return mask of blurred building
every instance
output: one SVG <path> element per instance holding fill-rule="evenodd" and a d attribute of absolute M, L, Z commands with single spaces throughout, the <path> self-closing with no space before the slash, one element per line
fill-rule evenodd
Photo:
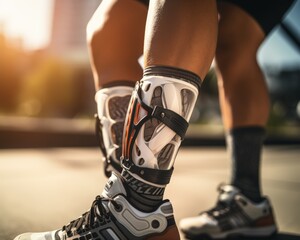
<path fill-rule="evenodd" d="M 54 0 L 53 21 L 51 39 L 49 49 L 51 52 L 57 55 L 61 55 L 65 57 L 78 59 L 87 58 L 86 41 L 86 26 L 89 20 L 93 13 L 101 2 L 101 0 L 90 0 L 86 1 L 82 0 Z"/>
<path fill-rule="evenodd" d="M 101 2 L 103 0 L 54 0 L 53 13 L 53 17 L 50 43 L 47 52 L 66 63 L 72 66 L 73 77 L 72 78 L 73 88 L 72 93 L 75 97 L 76 100 L 72 102 L 70 109 L 75 113 L 72 115 L 81 115 L 92 116 L 95 110 L 94 101 L 94 89 L 93 78 L 89 62 L 86 40 L 86 27 L 89 20 Z M 61 79 L 60 82 L 66 81 L 65 79 Z"/>

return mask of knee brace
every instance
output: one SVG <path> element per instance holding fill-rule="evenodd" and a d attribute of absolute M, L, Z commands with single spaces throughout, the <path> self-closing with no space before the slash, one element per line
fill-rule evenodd
<path fill-rule="evenodd" d="M 191 116 L 198 94 L 198 81 L 190 81 L 167 76 L 145 75 L 143 79 L 137 83 L 131 98 L 126 119 L 125 126 L 123 144 L 123 166 L 130 172 L 149 182 L 156 183 L 160 185 L 164 185 L 168 183 L 172 173 L 174 161 L 177 154 L 178 149 L 188 127 L 188 122 Z"/>
<path fill-rule="evenodd" d="M 98 91 L 95 96 L 95 99 L 97 103 L 97 109 L 98 115 L 96 118 L 96 133 L 98 140 L 99 145 L 102 152 L 104 164 L 104 171 L 106 176 L 108 177 L 111 175 L 111 171 L 116 171 L 121 172 L 121 168 L 120 159 L 122 151 L 122 140 L 124 124 L 125 119 L 128 106 L 132 91 L 132 87 L 121 86 L 115 87 L 105 88 Z"/>

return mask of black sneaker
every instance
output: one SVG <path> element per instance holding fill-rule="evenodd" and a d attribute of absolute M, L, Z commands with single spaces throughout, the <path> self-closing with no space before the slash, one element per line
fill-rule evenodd
<path fill-rule="evenodd" d="M 268 199 L 265 198 L 262 202 L 258 203 L 253 202 L 240 193 L 239 189 L 230 185 L 224 185 L 219 188 L 220 194 L 216 207 L 210 210 L 203 212 L 198 216 L 184 219 L 180 222 L 180 228 L 188 239 L 223 239 L 231 237 L 267 237 L 276 233 L 277 229 L 273 214 L 271 205 Z"/>
<path fill-rule="evenodd" d="M 172 205 L 168 200 L 162 201 L 159 207 L 154 212 L 143 212 L 133 207 L 126 199 L 127 193 L 120 177 L 113 173 L 107 184 L 101 196 L 97 196 L 89 211 L 83 214 L 81 217 L 58 230 L 40 233 L 26 233 L 18 236 L 13 240 L 101 240 L 136 240 L 140 239 L 155 240 L 167 240 L 165 239 L 179 240 L 179 234 L 174 219 Z"/>

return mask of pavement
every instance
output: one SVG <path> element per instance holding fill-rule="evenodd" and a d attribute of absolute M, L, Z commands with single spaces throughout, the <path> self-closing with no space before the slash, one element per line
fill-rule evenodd
<path fill-rule="evenodd" d="M 103 172 L 100 153 L 97 148 L 90 147 L 88 148 L 58 148 L 36 149 L 4 149 L 0 150 L 0 240 L 11 240 L 18 234 L 29 231 L 44 231 L 58 228 L 79 216 L 89 208 L 96 195 L 100 194 L 106 181 Z M 227 159 L 227 154 L 224 147 L 199 147 L 197 148 L 182 148 L 179 153 L 175 165 L 175 171 L 171 182 L 166 191 L 166 198 L 170 198 L 173 203 L 177 222 L 184 217 L 193 216 L 213 206 L 216 200 L 217 194 L 216 189 L 219 183 L 228 181 L 230 163 Z M 279 228 L 279 234 L 272 239 L 292 240 L 300 239 L 300 145 L 289 146 L 267 146 L 263 152 L 262 175 L 263 192 L 272 199 Z"/>

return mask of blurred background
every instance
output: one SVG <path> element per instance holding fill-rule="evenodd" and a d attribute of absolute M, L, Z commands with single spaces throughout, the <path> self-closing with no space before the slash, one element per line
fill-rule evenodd
<path fill-rule="evenodd" d="M 80 0 L 25 0 L 0 0 L 0 148 L 28 147 L 79 146 L 95 146 L 93 116 L 96 110 L 94 98 L 94 88 L 85 39 L 85 28 L 89 19 L 102 0 L 95 0 L 84 1 Z M 266 77 L 272 102 L 272 106 L 268 126 L 269 135 L 267 143 L 300 143 L 300 5 L 300 1 L 297 2 L 284 18 L 284 25 L 277 27 L 269 36 L 259 51 L 258 58 Z M 222 124 L 219 107 L 215 73 L 212 67 L 203 86 L 200 97 L 192 118 L 192 123 L 184 144 L 220 144 L 224 144 Z"/>

